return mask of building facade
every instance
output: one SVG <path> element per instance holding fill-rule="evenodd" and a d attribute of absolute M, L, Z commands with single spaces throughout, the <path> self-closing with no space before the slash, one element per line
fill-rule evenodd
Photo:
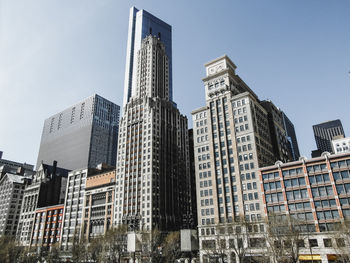
<path fill-rule="evenodd" d="M 124 109 L 124 113 L 120 123 L 120 130 L 118 146 L 118 157 L 117 162 L 115 220 L 116 224 L 128 224 L 129 228 L 136 229 L 151 230 L 157 227 L 161 230 L 176 230 L 186 223 L 185 214 L 188 210 L 187 203 L 183 201 L 188 199 L 189 189 L 187 184 L 189 176 L 189 158 L 187 118 L 180 113 L 175 104 L 171 101 L 170 84 L 170 66 L 166 48 L 161 39 L 150 35 L 142 40 L 141 48 L 137 53 L 136 90 L 130 98 Z"/>
<path fill-rule="evenodd" d="M 25 177 L 19 175 L 7 173 L 0 180 L 0 236 L 5 235 L 14 237 L 16 234 L 17 227 L 19 220 L 23 195 L 24 190 L 26 182 Z"/>
<path fill-rule="evenodd" d="M 185 228 L 192 229 L 196 229 L 198 225 L 197 213 L 196 184 L 196 177 L 194 155 L 194 142 L 193 129 L 189 129 L 188 132 L 189 141 L 189 145 L 190 175 L 188 184 L 190 185 L 190 191 L 189 200 L 187 201 L 190 205 L 189 206 L 188 219 L 189 217 L 188 223 L 189 223 L 187 227 Z"/>
<path fill-rule="evenodd" d="M 283 120 L 283 115 L 285 116 L 281 110 L 277 107 L 269 100 L 261 101 L 261 104 L 266 110 L 268 114 L 268 118 L 271 140 L 273 148 L 273 152 L 275 156 L 275 160 L 277 161 L 279 160 L 285 162 L 292 161 L 293 159 L 291 150 Z"/>
<path fill-rule="evenodd" d="M 26 246 L 30 245 L 33 228 L 35 220 L 35 212 L 37 208 L 46 207 L 65 203 L 64 202 L 67 179 L 69 170 L 57 167 L 57 162 L 53 162 L 53 165 L 41 164 L 30 183 L 26 187 L 23 194 L 23 199 L 21 209 L 20 219 L 18 225 L 16 236 L 17 241 L 22 245 Z"/>
<path fill-rule="evenodd" d="M 75 238 L 79 240 L 83 236 L 82 231 L 83 220 L 85 191 L 87 178 L 89 176 L 95 175 L 105 171 L 109 171 L 114 169 L 114 167 L 100 164 L 95 168 L 91 168 L 79 169 L 72 171 L 68 174 L 68 178 L 67 185 L 65 193 L 65 201 L 63 218 L 64 218 L 63 222 L 61 240 L 60 240 L 62 249 L 69 250 L 72 246 L 73 242 Z"/>
<path fill-rule="evenodd" d="M 343 153 L 350 152 L 350 138 L 348 137 L 346 138 L 341 138 L 332 140 L 332 145 L 333 153 L 338 154 Z"/>
<path fill-rule="evenodd" d="M 60 203 L 60 205 L 51 206 L 39 208 L 36 209 L 34 218 L 35 222 L 31 236 L 30 247 L 36 247 L 41 250 L 42 249 L 47 250 L 55 244 L 59 244 L 61 235 L 61 231 L 64 205 Z"/>
<path fill-rule="evenodd" d="M 299 159 L 300 155 L 297 139 L 296 134 L 294 127 L 294 125 L 290 120 L 287 115 L 283 112 L 282 113 L 283 125 L 286 132 L 287 137 L 289 144 L 290 151 L 292 155 L 292 161 L 293 159 L 295 161 Z"/>
<path fill-rule="evenodd" d="M 2 158 L 3 152 L 0 151 L 0 180 L 6 173 L 10 173 L 20 175 L 24 175 L 27 177 L 29 177 L 34 174 L 33 168 L 34 170 L 34 165 L 29 164 L 25 163 L 21 163 L 9 160 L 4 159 Z"/>
<path fill-rule="evenodd" d="M 71 170 L 83 168 L 95 167 L 100 163 L 105 163 L 115 166 L 119 115 L 120 107 L 98 95 L 95 94 L 77 104 L 72 106 L 57 114 L 56 114 L 45 120 L 44 124 L 36 167 L 38 168 L 42 162 L 47 163 L 51 163 L 55 160 L 59 163 L 61 167 Z"/>
<path fill-rule="evenodd" d="M 86 240 L 89 240 L 95 237 L 106 234 L 106 233 L 112 226 L 114 222 L 113 218 L 114 214 L 115 182 L 116 173 L 114 169 L 111 171 L 87 177 L 86 182 L 84 205 L 83 220 L 83 234 Z"/>
<path fill-rule="evenodd" d="M 261 189 L 263 192 L 263 205 L 264 213 L 267 218 L 274 217 L 279 217 L 281 221 L 288 216 L 293 219 L 295 223 L 294 227 L 303 233 L 300 238 L 301 242 L 299 260 L 302 262 L 309 257 L 304 256 L 310 254 L 310 248 L 316 262 L 327 262 L 333 255 L 340 254 L 344 246 L 350 246 L 349 240 L 344 240 L 337 230 L 339 230 L 339 223 L 350 220 L 350 153 L 336 155 L 324 154 L 320 157 L 315 158 L 308 160 L 304 158 L 299 161 L 287 163 L 279 163 L 273 166 L 265 167 L 260 170 L 259 175 L 261 182 Z"/>
<path fill-rule="evenodd" d="M 168 72 L 169 98 L 172 102 L 172 31 L 171 26 L 144 10 L 139 10 L 134 7 L 130 9 L 128 36 L 126 55 L 126 64 L 124 88 L 124 94 L 123 107 L 125 107 L 131 96 L 135 95 L 137 88 L 137 65 L 138 53 L 141 47 L 142 40 L 149 35 L 155 36 L 160 39 L 165 47 L 165 51 L 168 59 Z"/>
<path fill-rule="evenodd" d="M 278 119 L 274 116 L 269 116 L 270 109 L 267 110 L 257 96 L 235 72 L 237 66 L 226 56 L 222 56 L 206 64 L 206 76 L 203 80 L 206 94 L 206 105 L 192 112 L 193 124 L 195 164 L 196 174 L 198 223 L 200 254 L 201 261 L 209 260 L 208 257 L 215 256 L 211 251 L 208 256 L 206 249 L 208 245 L 214 243 L 214 246 L 221 247 L 216 240 L 219 233 L 217 227 L 222 226 L 220 231 L 235 222 L 243 220 L 250 223 L 257 234 L 261 233 L 265 230 L 261 223 L 264 217 L 263 205 L 258 174 L 258 168 L 273 164 L 277 160 L 286 159 L 286 145 L 285 132 L 281 123 L 280 113 L 278 110 Z M 229 252 L 228 241 L 237 239 L 231 228 L 219 235 L 224 240 L 222 246 Z M 283 141 L 284 145 L 278 145 L 278 152 L 274 149 L 272 141 L 273 136 L 279 136 L 279 141 Z M 226 260 L 233 260 L 237 255 L 231 251 Z M 271 128 L 274 129 L 275 134 L 271 133 Z"/>
<path fill-rule="evenodd" d="M 337 120 L 329 121 L 315 125 L 313 125 L 314 136 L 316 142 L 317 150 L 314 152 L 313 157 L 318 157 L 315 155 L 319 155 L 323 152 L 328 152 L 332 153 L 332 145 L 331 141 L 332 141 L 334 137 L 340 136 L 345 137 L 345 135 L 341 121 L 339 119 Z"/>

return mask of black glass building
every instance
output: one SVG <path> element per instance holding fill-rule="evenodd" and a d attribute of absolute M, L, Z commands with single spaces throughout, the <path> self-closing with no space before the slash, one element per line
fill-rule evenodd
<path fill-rule="evenodd" d="M 345 135 L 341 121 L 338 119 L 336 120 L 324 122 L 316 125 L 313 125 L 313 129 L 316 143 L 318 152 L 321 153 L 326 151 L 332 153 L 332 144 L 331 142 L 333 138 L 338 136 L 345 137 Z"/>

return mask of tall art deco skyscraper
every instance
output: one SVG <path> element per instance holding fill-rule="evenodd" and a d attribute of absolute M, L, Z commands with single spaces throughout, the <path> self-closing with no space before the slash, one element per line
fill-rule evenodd
<path fill-rule="evenodd" d="M 151 230 L 156 227 L 162 230 L 173 230 L 187 224 L 190 207 L 188 200 L 189 194 L 189 154 L 188 145 L 187 118 L 181 114 L 172 100 L 171 87 L 171 27 L 143 10 L 137 12 L 136 17 L 134 13 L 136 9 L 132 8 L 130 13 L 128 56 L 134 53 L 134 59 L 127 60 L 126 71 L 130 78 L 126 78 L 126 103 L 123 116 L 120 123 L 120 135 L 118 143 L 118 151 L 116 181 L 116 195 L 115 224 L 128 224 L 131 229 Z M 130 46 L 130 40 L 134 41 L 142 39 L 138 49 L 136 43 Z M 130 72 L 130 61 L 135 63 L 133 67 L 134 73 Z M 131 85 L 128 81 L 133 78 Z"/>
<path fill-rule="evenodd" d="M 126 56 L 126 64 L 124 88 L 124 96 L 123 107 L 125 107 L 131 96 L 135 94 L 137 83 L 137 54 L 141 47 L 142 40 L 149 35 L 156 36 L 160 38 L 165 48 L 165 52 L 168 59 L 168 66 L 169 78 L 168 82 L 169 88 L 169 99 L 172 100 L 172 49 L 171 26 L 144 10 L 139 10 L 133 7 L 130 10 L 129 26 L 127 47 Z"/>

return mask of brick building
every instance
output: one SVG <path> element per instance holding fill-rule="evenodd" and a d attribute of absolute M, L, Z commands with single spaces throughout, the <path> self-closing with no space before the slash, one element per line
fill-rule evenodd
<path fill-rule="evenodd" d="M 55 244 L 60 242 L 63 213 L 64 205 L 60 204 L 61 205 L 57 205 L 46 207 L 38 208 L 35 212 L 34 222 L 34 227 L 32 233 L 30 242 L 30 246 L 34 246 L 48 248 Z"/>
<path fill-rule="evenodd" d="M 315 158 L 308 160 L 305 158 L 299 161 L 287 163 L 277 162 L 276 165 L 262 168 L 259 173 L 263 195 L 263 204 L 264 212 L 266 217 L 279 217 L 281 221 L 287 217 L 292 218 L 300 232 L 303 233 L 301 241 L 302 245 L 300 252 L 299 260 L 310 259 L 304 255 L 309 255 L 311 247 L 314 262 L 326 262 L 336 254 L 340 253 L 342 246 L 346 245 L 350 245 L 337 234 L 341 223 L 350 219 L 350 153 L 336 155 L 324 154 L 320 157 Z"/>

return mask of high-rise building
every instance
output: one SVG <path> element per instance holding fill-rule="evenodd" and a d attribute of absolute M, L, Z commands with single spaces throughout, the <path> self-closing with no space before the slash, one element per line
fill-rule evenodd
<path fill-rule="evenodd" d="M 105 163 L 115 166 L 117 147 L 118 124 L 120 107 L 98 95 L 95 94 L 57 114 L 56 114 L 45 120 L 41 140 L 37 164 L 37 169 L 43 161 L 43 163 L 51 163 L 56 160 L 60 165 L 60 167 L 71 170 L 90 167 L 94 167 L 101 163 Z"/>
<path fill-rule="evenodd" d="M 138 53 L 141 47 L 142 40 L 149 35 L 155 36 L 161 40 L 165 48 L 165 52 L 167 56 L 168 72 L 168 84 L 169 100 L 172 101 L 172 32 L 171 26 L 144 10 L 139 10 L 134 7 L 130 9 L 129 25 L 127 46 L 126 55 L 126 64 L 124 88 L 124 94 L 123 107 L 125 107 L 131 96 L 133 96 L 137 90 L 137 65 Z"/>
<path fill-rule="evenodd" d="M 65 203 L 64 202 L 67 179 L 69 170 L 57 167 L 57 162 L 53 161 L 53 165 L 41 164 L 32 179 L 27 185 L 24 191 L 20 217 L 18 223 L 16 238 L 22 245 L 30 245 L 31 240 L 31 236 L 33 229 L 36 209 Z"/>
<path fill-rule="evenodd" d="M 295 161 L 299 159 L 300 155 L 297 139 L 296 134 L 293 123 L 290 120 L 284 112 L 282 112 L 282 115 L 284 128 L 286 132 L 287 139 L 289 143 L 289 148 L 292 155 L 292 160 L 296 160 Z"/>
<path fill-rule="evenodd" d="M 24 189 L 25 188 L 26 180 L 24 176 L 14 174 L 6 173 L 0 180 L 0 236 L 4 235 L 14 237 L 16 234 L 17 227 L 19 220 Z"/>
<path fill-rule="evenodd" d="M 189 218 L 188 222 L 188 226 L 185 228 L 192 229 L 196 229 L 198 225 L 197 214 L 196 183 L 195 163 L 194 158 L 194 152 L 193 129 L 189 129 L 188 131 L 189 141 L 189 149 L 190 171 L 190 175 L 188 185 L 189 183 L 190 189 L 190 193 L 188 202 L 189 202 L 188 218 Z"/>
<path fill-rule="evenodd" d="M 197 194 L 198 225 L 201 261 L 208 255 L 205 250 L 211 243 L 215 246 L 221 246 L 217 240 L 217 232 L 225 240 L 231 239 L 235 240 L 236 236 L 226 226 L 242 219 L 251 224 L 252 229 L 257 233 L 265 230 L 262 221 L 264 214 L 260 183 L 257 172 L 258 168 L 273 164 L 278 160 L 282 160 L 285 155 L 286 147 L 285 133 L 279 111 L 276 112 L 269 123 L 269 111 L 265 109 L 257 96 L 236 73 L 236 65 L 226 56 L 222 56 L 206 64 L 206 76 L 203 80 L 205 88 L 206 100 L 206 105 L 192 112 Z M 280 140 L 285 143 L 279 147 L 277 152 L 273 145 L 272 140 L 273 136 L 281 136 Z M 275 133 L 271 134 L 271 127 Z"/>
<path fill-rule="evenodd" d="M 188 180 L 189 174 L 189 156 L 187 118 L 180 113 L 176 106 L 171 100 L 171 50 L 168 49 L 171 44 L 164 39 L 162 35 L 157 35 L 152 28 L 152 32 L 146 31 L 147 38 L 143 38 L 139 50 L 135 50 L 134 65 L 135 86 L 127 104 L 120 122 L 120 131 L 119 135 L 116 183 L 116 195 L 115 220 L 116 224 L 128 224 L 131 229 L 151 230 L 157 227 L 161 230 L 177 230 L 187 223 L 185 215 L 188 203 L 184 202 L 189 194 Z M 167 38 L 171 41 L 171 35 Z"/>
<path fill-rule="evenodd" d="M 264 107 L 268 114 L 268 120 L 271 139 L 272 144 L 273 148 L 273 152 L 275 156 L 275 160 L 277 161 L 279 160 L 283 162 L 288 162 L 293 159 L 291 150 L 290 149 L 290 145 L 287 137 L 287 133 L 285 129 L 283 118 L 283 112 L 277 107 L 269 100 L 265 100 L 260 103 Z"/>
<path fill-rule="evenodd" d="M 313 125 L 313 129 L 316 143 L 317 149 L 313 155 L 315 158 L 318 151 L 318 155 L 323 152 L 328 152 L 332 153 L 332 144 L 331 142 L 333 138 L 337 136 L 341 136 L 345 137 L 345 135 L 341 121 L 338 118 L 337 120 L 329 121 L 315 125 Z"/>

